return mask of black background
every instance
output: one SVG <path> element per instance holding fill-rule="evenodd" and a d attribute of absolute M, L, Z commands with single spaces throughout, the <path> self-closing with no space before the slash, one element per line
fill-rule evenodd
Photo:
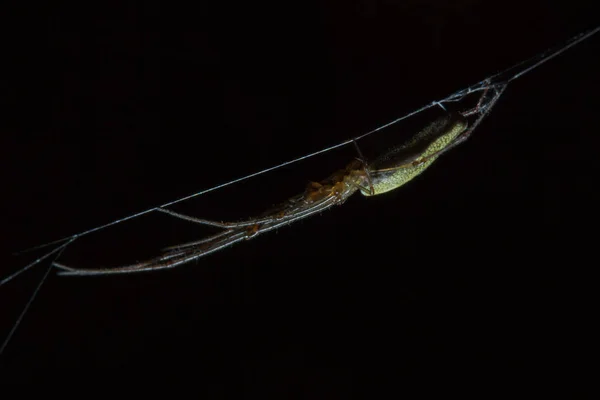
<path fill-rule="evenodd" d="M 428 172 L 400 190 L 376 198 L 353 197 L 343 206 L 171 271 L 95 278 L 61 278 L 52 272 L 0 360 L 3 381 L 86 378 L 108 382 L 116 379 L 178 377 L 215 391 L 250 391 L 264 385 L 281 395 L 346 399 L 351 393 L 369 392 L 410 375 L 458 375 L 466 379 L 526 380 L 540 371 L 561 371 L 584 361 L 592 323 L 590 277 L 594 265 L 596 194 L 598 87 L 600 37 L 594 37 L 511 84 L 496 107 L 470 141 L 442 157 Z M 228 5 L 180 8 L 154 3 L 12 9 L 14 25 L 3 58 L 11 73 L 4 74 L 2 151 L 4 256 L 0 276 L 8 275 L 44 252 L 12 256 L 12 252 L 76 233 L 320 149 L 365 132 L 535 54 L 597 24 L 592 2 L 550 6 L 545 2 L 326 1 L 321 3 Z M 231 220 L 252 216 L 302 190 L 309 180 L 321 180 L 356 156 L 349 146 L 183 203 L 174 209 L 208 219 Z M 64 264 L 86 267 L 115 266 L 157 255 L 161 247 L 200 237 L 212 231 L 154 213 L 79 239 L 62 254 Z M 0 288 L 0 328 L 4 339 L 49 264 L 43 263 Z M 407 138 L 403 123 L 370 137 L 366 149 L 379 139 Z"/>

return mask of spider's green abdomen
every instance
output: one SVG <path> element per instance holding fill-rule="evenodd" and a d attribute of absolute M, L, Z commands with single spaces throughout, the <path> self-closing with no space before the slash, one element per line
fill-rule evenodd
<path fill-rule="evenodd" d="M 449 114 L 430 124 L 407 143 L 390 151 L 374 161 L 369 167 L 374 194 L 370 193 L 369 188 L 361 189 L 362 194 L 366 196 L 381 194 L 400 187 L 421 173 L 435 161 L 441 151 L 453 142 L 467 127 L 467 120 L 459 114 Z"/>

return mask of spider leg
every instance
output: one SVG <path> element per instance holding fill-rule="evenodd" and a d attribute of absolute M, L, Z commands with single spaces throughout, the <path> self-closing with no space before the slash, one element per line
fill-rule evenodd
<path fill-rule="evenodd" d="M 465 111 L 461 113 L 465 117 L 480 113 L 480 111 L 483 107 L 482 104 L 485 97 L 490 89 L 491 88 L 487 87 L 483 91 L 478 101 L 476 106 L 473 108 Z"/>
<path fill-rule="evenodd" d="M 287 224 L 299 219 L 307 217 L 317 212 L 322 211 L 330 207 L 332 202 L 336 204 L 334 196 L 329 196 L 310 206 L 298 211 L 293 212 L 284 217 L 265 218 L 247 221 L 255 223 L 251 225 L 247 224 L 240 225 L 240 227 L 254 226 L 258 226 L 258 228 L 250 232 L 246 231 L 247 239 L 249 239 L 257 235 Z M 165 248 L 164 250 L 171 250 L 176 251 L 206 243 L 211 242 L 219 238 L 227 235 L 234 231 L 234 229 L 231 229 L 201 240 L 177 245 Z"/>
<path fill-rule="evenodd" d="M 290 207 L 294 208 L 283 218 L 269 217 L 261 218 L 266 222 L 259 224 L 252 224 L 257 227 L 249 231 L 246 227 L 250 226 L 245 223 L 239 226 L 220 233 L 203 240 L 176 247 L 171 251 L 153 259 L 139 263 L 115 268 L 85 269 L 74 268 L 58 263 L 52 264 L 62 271 L 58 275 L 78 276 L 120 274 L 169 269 L 189 262 L 228 247 L 236 243 L 249 239 L 325 210 L 337 204 L 341 204 L 357 190 L 353 187 L 348 187 L 343 192 L 336 195 L 332 194 L 314 202 L 306 202 L 290 203 Z"/>
<path fill-rule="evenodd" d="M 467 140 L 472 133 L 489 113 L 503 93 L 507 86 L 507 84 L 497 84 L 488 86 L 484 89 L 482 94 L 479 99 L 477 105 L 473 108 L 459 113 L 464 117 L 468 117 L 473 115 L 477 115 L 475 121 L 462 133 L 455 139 L 453 143 L 447 146 L 439 152 L 437 154 L 438 156 L 452 149 Z M 490 99 L 486 99 L 490 89 L 494 91 Z"/>
<path fill-rule="evenodd" d="M 375 193 L 370 174 L 369 168 L 365 158 L 364 157 L 356 140 L 354 138 L 352 141 L 359 155 L 358 161 L 360 161 L 363 165 L 364 170 L 366 174 L 367 181 L 369 186 L 369 191 L 372 196 Z M 362 191 L 362 189 L 359 184 L 359 187 Z"/>
<path fill-rule="evenodd" d="M 178 245 L 165 248 L 165 250 L 171 250 L 164 258 L 172 258 L 181 255 L 185 255 L 190 248 L 195 248 L 203 244 L 207 244 L 212 247 L 219 247 L 215 250 L 211 249 L 211 252 L 215 251 L 233 244 L 228 242 L 232 239 L 231 235 L 235 232 L 235 235 L 239 235 L 240 240 L 247 240 L 282 226 L 324 210 L 332 206 L 334 202 L 333 197 L 329 197 L 326 201 L 314 204 L 311 208 L 297 213 L 285 219 L 273 219 L 271 223 L 259 224 L 254 225 L 255 229 L 250 231 L 241 228 L 228 230 L 202 240 Z"/>
<path fill-rule="evenodd" d="M 52 264 L 62 271 L 57 275 L 68 276 L 82 276 L 99 275 L 122 274 L 165 269 L 172 268 L 228 247 L 238 242 L 246 239 L 244 232 L 236 232 L 206 247 L 202 245 L 187 248 L 187 249 L 168 253 L 162 256 L 143 262 L 115 268 L 85 269 L 80 269 L 57 263 Z"/>
<path fill-rule="evenodd" d="M 448 150 L 465 141 L 472 133 L 489 113 L 503 93 L 506 88 L 506 83 L 501 85 L 497 85 L 491 86 L 485 90 L 479 100 L 477 105 L 474 109 L 466 111 L 460 114 L 466 117 L 473 115 L 478 115 L 474 123 L 462 134 L 458 137 L 453 145 L 446 148 Z M 489 89 L 493 90 L 492 98 L 484 103 Z"/>
<path fill-rule="evenodd" d="M 260 219 L 254 219 L 246 221 L 232 222 L 221 222 L 203 219 L 181 214 L 165 208 L 158 208 L 157 211 L 167 214 L 174 217 L 195 223 L 222 228 L 234 228 L 246 226 L 251 226 L 260 223 L 266 222 L 272 219 L 272 217 L 267 217 Z"/>
<path fill-rule="evenodd" d="M 162 251 L 166 251 L 179 250 L 184 248 L 189 247 L 200 245 L 208 242 L 213 241 L 230 233 L 233 230 L 229 229 L 222 232 L 216 234 L 207 238 L 191 242 L 183 243 L 163 248 Z"/>

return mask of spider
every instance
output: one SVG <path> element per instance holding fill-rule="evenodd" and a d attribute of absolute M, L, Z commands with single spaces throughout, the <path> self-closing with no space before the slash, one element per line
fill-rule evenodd
<path fill-rule="evenodd" d="M 155 258 L 135 264 L 113 268 L 91 269 L 73 268 L 57 262 L 52 264 L 60 270 L 59 275 L 100 275 L 149 271 L 173 268 L 241 242 L 344 203 L 349 197 L 358 192 L 366 196 L 374 196 L 399 188 L 423 172 L 443 153 L 467 139 L 496 102 L 506 87 L 502 84 L 483 87 L 477 105 L 473 108 L 459 113 L 446 111 L 445 115 L 430 124 L 406 143 L 389 151 L 376 159 L 370 164 L 366 162 L 355 140 L 353 141 L 359 156 L 344 168 L 336 172 L 321 182 L 310 182 L 303 193 L 290 198 L 278 206 L 265 212 L 259 216 L 238 222 L 220 222 L 197 218 L 175 212 L 167 208 L 156 209 L 171 216 L 195 223 L 221 228 L 221 232 L 201 240 L 165 248 L 163 254 Z M 475 116 L 475 122 L 469 127 L 468 118 Z"/>
<path fill-rule="evenodd" d="M 222 228 L 222 232 L 201 240 L 167 248 L 161 256 L 139 263 L 114 268 L 84 269 L 70 267 L 55 261 L 51 265 L 59 269 L 61 275 L 99 275 L 137 272 L 173 268 L 251 238 L 341 204 L 358 191 L 367 196 L 377 195 L 400 187 L 424 171 L 438 157 L 467 139 L 493 107 L 505 89 L 510 83 L 581 42 L 600 32 L 600 26 L 573 37 L 559 45 L 491 76 L 465 89 L 456 92 L 441 100 L 433 102 L 362 135 L 355 138 L 258 172 L 228 182 L 154 208 L 148 209 L 74 235 L 35 247 L 30 250 L 62 243 L 56 248 L 0 281 L 1 286 L 45 259 L 52 257 L 56 260 L 68 246 L 80 237 L 126 221 L 154 211 L 162 212 L 177 218 L 200 224 Z M 220 222 L 201 219 L 177 213 L 165 207 L 191 198 L 345 145 L 354 142 L 360 157 L 323 181 L 310 183 L 303 193 L 289 199 L 285 202 L 255 218 L 239 222 Z M 450 113 L 431 124 L 407 143 L 381 156 L 369 165 L 362 156 L 357 144 L 358 140 L 437 105 L 446 111 L 445 103 L 458 102 L 474 93 L 480 93 L 475 107 L 456 113 Z M 472 123 L 468 123 L 467 119 L 475 119 Z"/>

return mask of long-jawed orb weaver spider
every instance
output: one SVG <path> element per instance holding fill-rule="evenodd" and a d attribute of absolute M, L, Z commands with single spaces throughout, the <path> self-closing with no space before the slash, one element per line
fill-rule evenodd
<path fill-rule="evenodd" d="M 99 275 L 119 273 L 128 273 L 171 268 L 201 257 L 327 209 L 335 205 L 339 205 L 358 190 L 365 195 L 374 195 L 398 188 L 425 170 L 437 157 L 466 140 L 492 108 L 508 84 L 599 32 L 600 26 L 575 36 L 563 43 L 491 76 L 473 85 L 455 92 L 441 100 L 435 101 L 362 135 L 327 148 L 167 203 L 58 240 L 28 249 L 32 250 L 57 244 L 57 247 L 0 281 L 1 286 L 46 259 L 53 258 L 52 266 L 61 270 L 60 275 Z M 180 214 L 166 208 L 172 205 L 209 192 L 343 146 L 356 141 L 430 108 L 438 106 L 445 110 L 444 104 L 457 102 L 474 93 L 481 93 L 476 106 L 458 113 L 460 118 L 471 118 L 475 120 L 468 126 L 447 125 L 453 117 L 436 121 L 406 144 L 377 159 L 371 166 L 362 157 L 322 182 L 310 184 L 303 194 L 293 197 L 286 202 L 256 218 L 241 222 L 216 222 Z M 167 248 L 166 254 L 147 261 L 127 266 L 107 269 L 81 269 L 66 266 L 56 261 L 67 247 L 80 237 L 135 218 L 156 211 L 199 224 L 223 228 L 222 232 L 202 240 Z"/>
<path fill-rule="evenodd" d="M 406 143 L 385 153 L 370 164 L 365 161 L 356 142 L 354 142 L 360 157 L 322 181 L 309 183 L 304 192 L 287 200 L 278 206 L 265 212 L 257 217 L 238 222 L 220 222 L 201 219 L 175 212 L 166 208 L 157 209 L 171 216 L 199 224 L 221 228 L 223 231 L 204 239 L 167 248 L 164 254 L 155 258 L 131 265 L 112 268 L 94 269 L 82 269 L 70 267 L 57 262 L 52 264 L 61 270 L 60 275 L 100 275 L 149 271 L 173 268 L 241 242 L 344 203 L 349 197 L 359 191 L 366 196 L 374 196 L 399 188 L 426 170 L 441 154 L 465 140 L 491 109 L 503 92 L 505 84 L 487 86 L 482 92 L 476 106 L 472 109 L 457 113 L 447 113 L 429 125 Z M 468 128 L 468 117 L 476 116 L 472 128 Z"/>

